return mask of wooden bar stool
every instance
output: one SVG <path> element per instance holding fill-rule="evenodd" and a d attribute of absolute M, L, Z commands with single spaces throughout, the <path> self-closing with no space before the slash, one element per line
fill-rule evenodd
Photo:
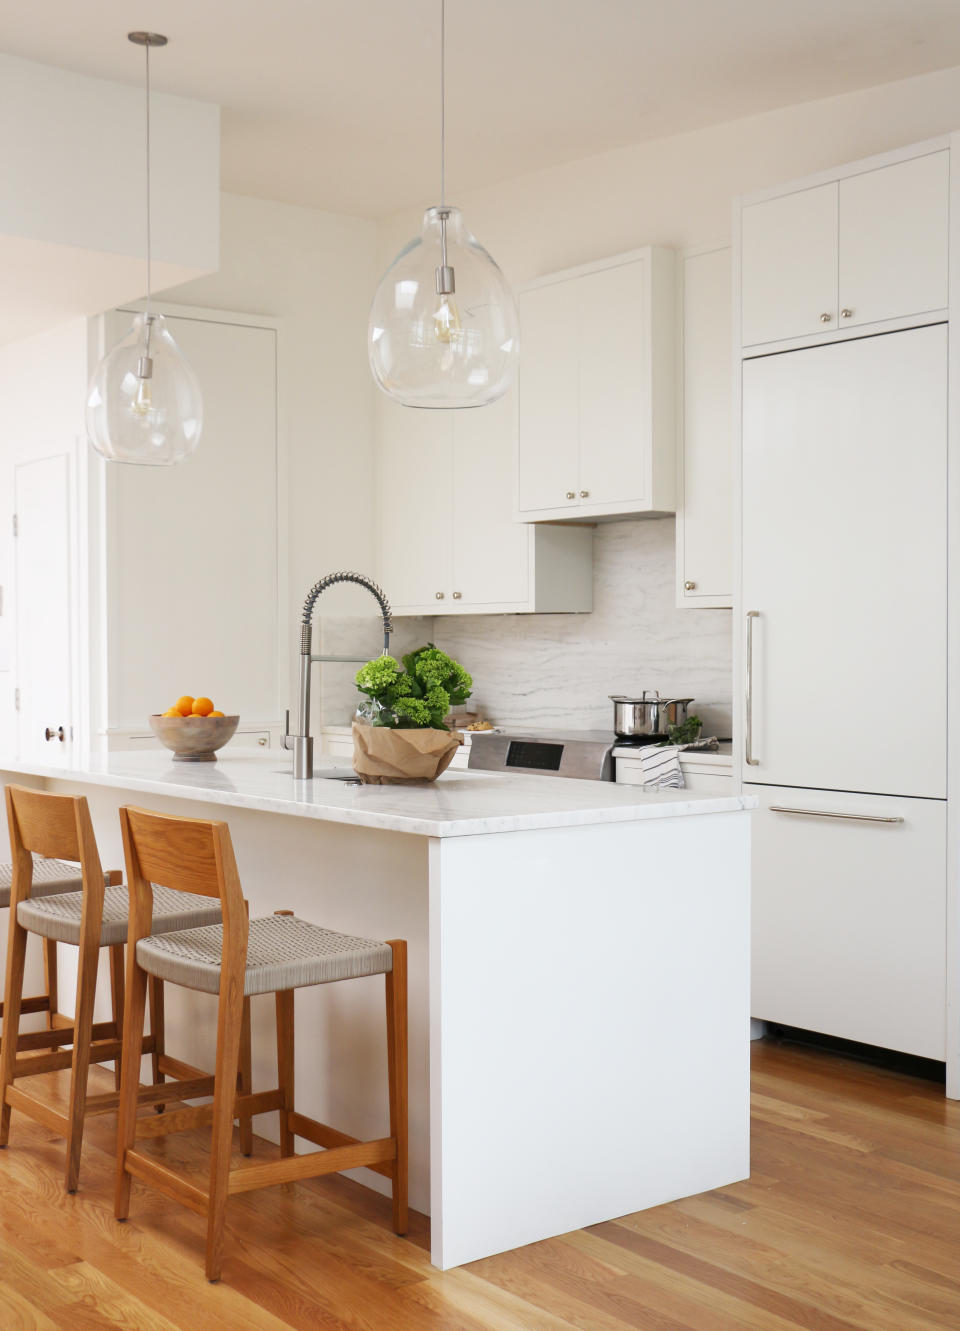
<path fill-rule="evenodd" d="M 87 1095 L 89 1064 L 120 1059 L 123 1018 L 121 991 L 115 987 L 113 1020 L 94 1024 L 93 1013 L 100 949 L 109 947 L 113 984 L 121 973 L 128 925 L 127 889 L 106 878 L 102 869 L 86 799 L 7 786 L 6 803 L 12 850 L 12 876 L 4 1010 L 4 1031 L 0 1047 L 0 1148 L 8 1144 L 12 1108 L 62 1134 L 67 1140 L 66 1187 L 72 1193 L 77 1187 L 85 1116 L 116 1110 L 120 1094 Z M 75 945 L 80 949 L 74 1022 L 61 1017 L 53 1030 L 26 1035 L 19 1033 L 27 932 L 37 933 L 46 940 Z M 207 924 L 220 919 L 219 908 L 176 893 L 159 892 L 153 928 L 181 929 L 192 924 Z M 34 854 L 80 863 L 81 890 L 40 896 L 34 890 Z M 15 1085 L 18 1079 L 70 1067 L 69 1112 L 62 1113 Z M 155 1082 L 163 1078 L 162 983 L 151 990 L 152 1032 L 143 1043 L 143 1052 L 153 1053 Z M 182 1096 L 176 1082 L 142 1092 L 157 1105 Z M 69 1045 L 72 1049 L 18 1058 L 24 1050 Z M 206 1077 L 208 1091 L 213 1079 Z"/>
<path fill-rule="evenodd" d="M 121 1096 L 117 1138 L 118 1164 L 115 1216 L 127 1219 L 133 1176 L 207 1217 L 206 1276 L 213 1282 L 221 1277 L 226 1199 L 231 1194 L 367 1165 L 392 1180 L 393 1226 L 399 1235 L 407 1229 L 407 1057 L 406 942 L 398 940 L 382 943 L 335 933 L 282 913 L 249 921 L 227 824 L 174 817 L 127 807 L 120 810 L 131 904 L 127 960 Z M 299 987 L 383 973 L 386 986 L 390 1135 L 375 1141 L 362 1141 L 297 1113 L 294 1107 L 294 990 Z M 214 1103 L 168 1113 L 163 1120 L 137 1117 L 137 1076 L 148 976 L 219 996 Z M 238 1069 L 250 996 L 265 993 L 275 994 L 279 1086 L 273 1091 L 237 1095 Z M 208 1188 L 203 1190 L 182 1173 L 137 1148 L 136 1141 L 211 1123 L 211 1156 Z M 153 893 L 152 884 L 220 899 L 223 924 L 149 937 Z M 281 1159 L 230 1169 L 233 1119 L 279 1109 Z M 323 1149 L 300 1156 L 294 1155 L 294 1136 L 301 1136 Z"/>

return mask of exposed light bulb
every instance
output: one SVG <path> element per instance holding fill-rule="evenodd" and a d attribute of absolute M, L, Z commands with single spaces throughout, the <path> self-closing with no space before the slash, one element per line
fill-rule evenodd
<path fill-rule="evenodd" d="M 433 315 L 435 336 L 437 341 L 444 344 L 450 344 L 456 342 L 462 333 L 462 325 L 459 311 L 454 295 L 440 295 L 438 306 Z"/>

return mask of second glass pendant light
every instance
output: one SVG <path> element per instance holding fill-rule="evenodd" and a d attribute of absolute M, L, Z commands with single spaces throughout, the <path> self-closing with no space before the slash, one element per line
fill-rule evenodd
<path fill-rule="evenodd" d="M 459 210 L 445 202 L 445 0 L 441 0 L 441 203 L 426 210 L 420 235 L 405 246 L 383 277 L 373 298 L 368 327 L 368 352 L 372 372 L 379 388 L 402 405 L 425 408 L 461 408 L 487 405 L 502 397 L 513 381 L 519 350 L 519 324 L 514 297 L 500 269 L 485 249 L 465 227 Z"/>

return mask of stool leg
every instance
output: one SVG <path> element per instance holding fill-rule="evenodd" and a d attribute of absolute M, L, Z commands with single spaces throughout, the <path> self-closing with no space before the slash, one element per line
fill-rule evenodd
<path fill-rule="evenodd" d="M 82 940 L 79 951 L 73 1049 L 68 1114 L 66 1186 L 68 1192 L 73 1193 L 77 1190 L 82 1145 L 93 1020 L 93 1012 L 100 950 L 98 938 Z"/>
<path fill-rule="evenodd" d="M 207 1279 L 212 1282 L 219 1281 L 222 1263 L 225 1217 L 244 1007 L 243 972 L 230 976 L 226 966 L 221 970 L 221 988 L 218 1010 L 217 1047 L 211 1147 L 210 1181 L 208 1196 L 206 1261 L 205 1267 Z"/>
<path fill-rule="evenodd" d="M 240 1096 L 250 1095 L 252 1091 L 252 1050 L 250 997 L 244 997 L 243 1006 L 239 1059 L 238 1088 Z M 251 1156 L 253 1148 L 252 1119 L 250 1114 L 239 1114 L 239 1134 L 241 1151 L 244 1156 Z"/>
<path fill-rule="evenodd" d="M 165 1074 L 160 1071 L 160 1059 L 165 1053 L 165 1001 L 164 980 L 152 975 L 148 977 L 148 984 L 151 1032 L 155 1038 L 154 1049 L 151 1056 L 152 1075 L 153 1085 L 162 1084 L 165 1080 Z M 154 1106 L 156 1113 L 163 1113 L 166 1105 L 158 1104 Z"/>
<path fill-rule="evenodd" d="M 4 1027 L 3 1038 L 0 1042 L 0 1147 L 6 1147 L 9 1138 L 10 1108 L 6 1101 L 6 1089 L 14 1082 L 14 1067 L 17 1051 L 27 933 L 17 920 L 15 910 L 10 911 L 7 964 L 4 1005 Z"/>
<path fill-rule="evenodd" d="M 122 944 L 109 947 L 112 1018 L 118 1038 L 122 1039 L 124 995 L 124 948 Z M 115 1060 L 115 1087 L 119 1091 L 121 1083 L 121 1059 Z"/>
<path fill-rule="evenodd" d="M 390 940 L 389 945 L 393 954 L 393 969 L 385 975 L 390 1115 L 390 1133 L 396 1144 L 396 1156 L 392 1166 L 393 1223 L 396 1234 L 405 1235 L 408 1225 L 408 1067 L 407 998 L 407 948 L 404 940 Z"/>
<path fill-rule="evenodd" d="M 289 1125 L 289 1115 L 294 1111 L 294 1007 L 295 989 L 277 991 L 275 995 L 276 1009 L 278 1084 L 282 1097 L 282 1105 L 280 1111 L 280 1148 L 282 1158 L 294 1155 L 294 1136 Z"/>
<path fill-rule="evenodd" d="M 49 1002 L 46 1021 L 47 1029 L 53 1029 L 54 1023 L 54 1014 L 59 1010 L 58 987 L 57 944 L 55 940 L 44 938 L 43 943 L 43 951 L 45 982 L 45 989 Z"/>
<path fill-rule="evenodd" d="M 126 1151 L 134 1146 L 147 988 L 147 975 L 136 962 L 135 947 L 131 946 L 127 959 L 127 969 L 121 1069 L 121 1085 L 118 1112 L 117 1137 L 117 1174 L 115 1194 L 115 1215 L 118 1220 L 127 1220 L 129 1209 L 132 1177 L 125 1169 Z"/>

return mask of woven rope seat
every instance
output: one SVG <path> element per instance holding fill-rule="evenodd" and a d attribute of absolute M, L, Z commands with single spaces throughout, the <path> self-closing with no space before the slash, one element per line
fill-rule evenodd
<path fill-rule="evenodd" d="M 244 990 L 246 996 L 384 973 L 392 970 L 392 951 L 386 943 L 340 934 L 291 916 L 278 915 L 250 920 Z M 145 971 L 166 981 L 210 993 L 219 993 L 223 935 L 221 924 L 141 939 L 137 944 L 137 961 Z"/>
<path fill-rule="evenodd" d="M 60 942 L 79 945 L 83 894 L 76 891 L 62 895 L 37 898 L 32 896 L 18 905 L 18 922 L 29 931 Z M 153 928 L 155 932 L 182 930 L 201 925 L 208 925 L 221 920 L 220 901 L 154 885 L 153 892 Z M 100 946 L 110 946 L 125 943 L 127 938 L 129 906 L 127 886 L 108 886 L 105 890 Z"/>
<path fill-rule="evenodd" d="M 80 865 L 60 860 L 43 858 L 35 855 L 33 863 L 33 871 L 31 895 L 36 898 L 63 893 L 80 891 L 82 887 Z M 0 864 L 0 908 L 10 907 L 12 884 L 12 866 L 8 864 Z"/>

